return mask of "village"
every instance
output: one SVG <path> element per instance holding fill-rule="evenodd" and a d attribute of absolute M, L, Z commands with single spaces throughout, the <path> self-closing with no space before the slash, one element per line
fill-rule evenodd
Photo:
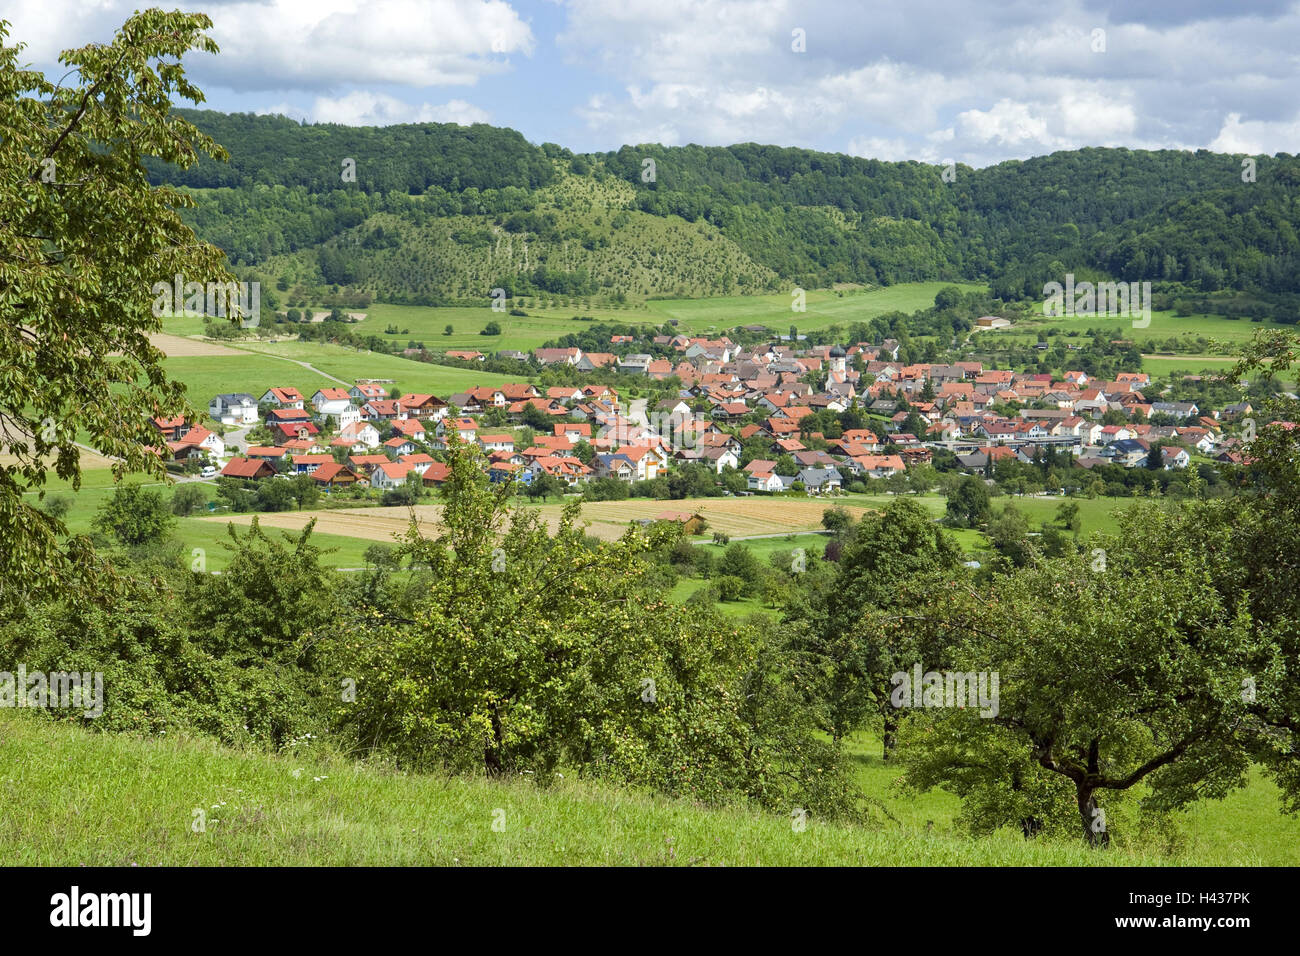
<path fill-rule="evenodd" d="M 1239 439 L 1225 434 L 1224 425 L 1251 413 L 1246 402 L 1207 412 L 1192 402 L 1160 401 L 1146 372 L 1118 373 L 1115 381 L 1095 381 L 1082 371 L 1067 371 L 1060 377 L 991 369 L 976 361 L 909 365 L 897 362 L 898 342 L 801 347 L 775 342 L 744 348 L 725 337 L 654 336 L 651 345 L 681 354 L 676 362 L 636 352 L 632 336 L 612 336 L 611 345 L 627 354 L 593 353 L 576 348 L 542 348 L 500 357 L 531 360 L 539 369 L 566 366 L 579 373 L 615 369 L 631 383 L 680 382 L 666 398 L 630 400 L 616 386 L 592 384 L 540 388 L 527 382 L 478 387 L 451 395 L 395 394 L 381 380 L 359 380 L 351 387 L 323 388 L 309 396 L 292 387 L 271 384 L 262 392 L 212 395 L 206 424 L 155 418 L 168 460 L 208 478 L 223 477 L 249 482 L 307 474 L 326 493 L 342 488 L 388 491 L 412 484 L 435 489 L 450 475 L 443 454 L 452 436 L 481 449 L 489 479 L 530 485 L 545 475 L 554 487 L 572 491 L 601 478 L 631 484 L 652 481 L 686 465 L 702 465 L 719 478 L 739 471 L 726 493 L 834 494 L 848 484 L 899 476 L 947 451 L 964 473 L 986 474 L 1003 458 L 1029 462 L 1045 450 L 1068 453 L 1080 469 L 1104 465 L 1185 469 L 1195 456 L 1240 464 Z M 852 410 L 872 427 L 827 428 L 824 423 Z M 471 362 L 487 358 L 479 352 L 461 352 L 452 357 Z M 1148 459 L 1158 446 L 1159 466 Z"/>

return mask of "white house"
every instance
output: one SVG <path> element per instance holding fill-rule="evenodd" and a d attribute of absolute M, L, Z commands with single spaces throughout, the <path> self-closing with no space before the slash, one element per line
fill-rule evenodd
<path fill-rule="evenodd" d="M 373 488 L 384 490 L 388 490 L 400 487 L 405 484 L 408 476 L 415 468 L 411 463 L 401 462 L 384 462 L 376 465 L 371 473 L 370 483 Z"/>
<path fill-rule="evenodd" d="M 192 445 L 200 448 L 212 458 L 224 458 L 225 452 L 224 441 L 221 436 L 202 427 L 197 426 L 187 431 L 175 444 L 182 445 Z"/>
<path fill-rule="evenodd" d="M 259 422 L 258 402 L 252 395 L 245 393 L 230 393 L 215 396 L 209 403 L 209 414 L 211 418 L 225 425 L 249 425 Z"/>
<path fill-rule="evenodd" d="M 351 399 L 358 405 L 363 405 L 368 401 L 387 399 L 389 392 L 378 384 L 357 384 L 348 393 Z"/>
<path fill-rule="evenodd" d="M 338 422 L 338 427 L 342 429 L 361 422 L 362 420 L 361 410 L 357 405 L 349 403 L 336 417 Z"/>
<path fill-rule="evenodd" d="M 342 429 L 339 437 L 351 443 L 349 447 L 354 448 L 358 446 L 369 449 L 377 447 L 380 442 L 380 433 L 375 426 L 367 422 L 357 422 Z"/>
<path fill-rule="evenodd" d="M 346 389 L 340 388 L 329 388 L 319 390 L 312 396 L 311 402 L 317 414 L 324 416 L 339 416 L 352 404 L 352 398 Z"/>
<path fill-rule="evenodd" d="M 784 487 L 781 477 L 771 470 L 756 470 L 749 473 L 747 479 L 747 486 L 749 490 L 768 491 L 781 491 Z"/>

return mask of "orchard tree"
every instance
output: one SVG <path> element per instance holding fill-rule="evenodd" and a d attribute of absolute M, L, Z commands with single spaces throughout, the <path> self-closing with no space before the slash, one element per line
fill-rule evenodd
<path fill-rule="evenodd" d="M 882 720 L 884 757 L 891 757 L 899 715 L 889 706 L 891 674 L 913 663 L 917 652 L 891 617 L 913 591 L 925 592 L 932 582 L 958 574 L 960 551 L 945 532 L 932 521 L 929 512 L 908 497 L 891 500 L 882 512 L 865 514 L 841 548 L 832 585 L 810 591 L 805 599 L 791 601 L 784 621 L 787 647 L 798 661 L 804 685 L 810 688 L 824 718 L 824 727 L 836 744 L 874 714 Z"/>
<path fill-rule="evenodd" d="M 984 481 L 975 476 L 965 476 L 948 497 L 946 508 L 947 519 L 956 527 L 967 528 L 978 527 L 988 520 L 990 509 L 990 496 L 988 488 Z"/>
<path fill-rule="evenodd" d="M 120 544 L 132 547 L 163 540 L 170 531 L 174 520 L 170 505 L 159 490 L 142 487 L 136 484 L 126 484 L 117 486 L 93 519 L 93 527 L 110 535 Z"/>
<path fill-rule="evenodd" d="M 1062 807 L 1067 807 L 1075 828 L 1091 846 L 1108 846 L 1113 823 L 1107 816 L 1111 799 L 1141 785 L 1143 812 L 1160 815 L 1203 798 L 1218 798 L 1246 784 L 1249 767 L 1271 740 L 1259 719 L 1296 680 L 1287 676 L 1280 630 L 1253 620 L 1238 591 L 1226 585 L 1239 579 L 1231 522 L 1206 518 L 1228 512 L 1204 507 L 1171 515 L 1150 504 L 1121 515 L 1116 533 L 1092 540 L 1107 553 L 1106 570 L 1096 571 L 1086 556 L 1041 561 L 994 581 L 986 594 L 955 587 L 935 592 L 928 602 L 899 614 L 896 623 L 949 648 L 947 664 L 955 671 L 999 674 L 998 700 L 992 716 L 967 709 L 912 710 L 902 752 L 907 781 L 923 790 L 936 786 L 953 791 L 978 810 L 985 829 L 1035 818 L 1061 823 Z M 1008 795 L 1003 818 L 993 820 L 998 794 Z"/>
<path fill-rule="evenodd" d="M 0 326 L 0 362 L 6 385 L 0 392 L 0 432 L 10 458 L 0 468 L 0 601 L 12 600 L 34 586 L 72 586 L 94 567 L 93 554 L 85 537 L 61 546 L 64 524 L 23 493 L 41 490 L 49 471 L 80 487 L 78 435 L 115 460 L 114 473 L 141 472 L 165 476 L 150 417 L 194 416 L 180 383 L 167 381 L 161 351 L 150 343 L 149 334 L 161 330 L 161 318 L 154 314 L 154 283 L 233 282 L 218 248 L 198 241 L 176 212 L 194 201 L 175 189 L 151 186 L 144 162 L 147 156 L 188 168 L 203 154 L 225 160 L 225 150 L 172 111 L 174 96 L 199 104 L 205 97 L 187 79 L 180 58 L 192 50 L 215 53 L 208 16 L 151 10 L 131 16 L 109 44 L 92 44 L 60 54 L 67 73 L 57 85 L 21 65 L 21 45 L 8 44 L 8 23 L 0 21 Z"/>

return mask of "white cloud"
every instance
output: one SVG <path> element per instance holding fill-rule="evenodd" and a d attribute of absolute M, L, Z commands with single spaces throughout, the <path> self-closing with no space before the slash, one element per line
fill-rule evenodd
<path fill-rule="evenodd" d="M 566 26 L 557 41 L 572 63 L 607 72 L 625 93 L 578 111 L 605 149 L 629 141 L 624 133 L 669 128 L 679 141 L 714 144 L 753 141 L 847 149 L 858 154 L 939 161 L 946 154 L 973 166 L 1088 145 L 1183 148 L 1240 141 L 1294 148 L 1294 49 L 1300 46 L 1300 4 L 1274 3 L 1253 13 L 1185 3 L 1158 10 L 1099 0 L 1068 0 L 1050 12 L 1032 0 L 920 0 L 851 14 L 836 0 L 666 0 L 649 4 L 569 0 Z M 790 51 L 790 31 L 807 29 L 807 53 Z M 1233 110 L 1256 117 L 1252 124 L 1221 125 Z M 1094 30 L 1105 30 L 1105 51 L 1095 52 Z"/>
<path fill-rule="evenodd" d="M 427 102 L 417 106 L 389 95 L 363 91 L 355 91 L 338 98 L 317 97 L 309 111 L 283 103 L 257 112 L 279 113 L 296 119 L 356 126 L 384 126 L 407 123 L 432 122 L 466 125 L 490 122 L 488 112 L 462 100 L 454 99 L 444 104 L 436 105 Z"/>
<path fill-rule="evenodd" d="M 1300 114 L 1296 114 L 1292 119 L 1280 121 L 1243 121 L 1239 113 L 1230 113 L 1226 117 L 1218 134 L 1208 147 L 1212 151 L 1228 153 L 1261 154 L 1272 155 L 1279 152 L 1295 153 L 1300 152 Z"/>
<path fill-rule="evenodd" d="M 505 0 L 219 0 L 199 5 L 213 18 L 211 34 L 221 48 L 220 57 L 193 55 L 186 61 L 195 77 L 244 91 L 305 89 L 323 91 L 354 84 L 473 85 L 480 77 L 509 69 L 510 56 L 531 55 L 537 43 L 529 26 Z M 134 0 L 16 0 L 17 8 L 5 16 L 14 22 L 14 37 L 30 41 L 30 58 L 51 63 L 62 48 L 107 40 L 139 4 Z"/>
<path fill-rule="evenodd" d="M 1087 145 L 1300 152 L 1295 96 L 1296 49 L 1300 49 L 1300 1 L 1256 0 L 1240 8 L 1204 0 L 1062 0 L 1047 8 L 1038 0 L 909 0 L 862 9 L 836 0 L 566 0 L 557 9 L 502 0 L 205 0 L 222 54 L 186 58 L 193 79 L 224 109 L 249 109 L 271 101 L 291 115 L 341 122 L 488 121 L 521 124 L 517 103 L 528 102 L 528 136 L 594 150 L 641 142 L 723 144 L 752 141 L 937 161 L 950 157 L 973 166 Z M 13 25 L 11 40 L 29 42 L 26 58 L 56 76 L 59 49 L 108 39 L 139 0 L 1 0 Z M 528 97 L 499 80 L 521 67 Z M 791 50 L 791 32 L 806 31 L 806 52 Z M 1106 52 L 1093 52 L 1094 29 L 1106 30 Z"/>

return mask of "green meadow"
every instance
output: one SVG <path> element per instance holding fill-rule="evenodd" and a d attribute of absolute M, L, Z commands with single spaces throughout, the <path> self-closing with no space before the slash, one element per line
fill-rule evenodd
<path fill-rule="evenodd" d="M 739 325 L 762 324 L 784 335 L 792 324 L 805 332 L 865 320 L 890 311 L 910 312 L 932 306 L 938 290 L 950 284 L 972 290 L 980 287 L 970 283 L 923 282 L 884 287 L 837 290 L 807 290 L 805 313 L 793 313 L 791 294 L 675 299 L 655 299 L 621 309 L 573 303 L 569 305 L 536 304 L 538 300 L 528 300 L 523 317 L 492 311 L 486 303 L 481 307 L 427 307 L 375 304 L 366 309 L 367 319 L 353 328 L 361 334 L 380 334 L 402 344 L 413 339 L 431 350 L 470 349 L 490 354 L 503 349 L 530 350 L 566 334 L 580 332 L 590 324 L 574 317 L 590 317 L 599 322 L 657 327 L 674 320 L 682 334 L 714 334 Z M 502 334 L 495 336 L 480 335 L 490 321 L 499 324 Z M 399 331 L 390 335 L 383 330 L 394 325 Z M 452 326 L 452 335 L 444 334 L 447 325 Z"/>
<path fill-rule="evenodd" d="M 81 490 L 74 493 L 70 483 L 52 478 L 45 485 L 46 502 L 56 494 L 71 497 L 71 507 L 63 520 L 71 534 L 90 534 L 96 513 L 117 487 L 109 468 L 94 468 L 83 471 Z M 190 517 L 177 517 L 170 536 L 190 561 L 200 556 L 194 550 L 201 550 L 206 571 L 224 570 L 229 564 L 232 556 L 226 524 L 200 519 L 213 513 L 205 509 Z M 330 567 L 365 567 L 364 551 L 375 541 L 344 536 L 313 533 L 312 540 L 322 551 L 322 563 Z M 169 498 L 177 485 L 168 486 L 157 482 L 140 482 L 138 478 L 127 477 L 126 481 L 157 489 Z M 212 482 L 201 481 L 193 483 L 205 491 L 208 502 L 215 501 L 216 485 Z M 265 528 L 265 533 L 274 540 L 288 540 L 289 533 L 279 529 Z M 37 493 L 27 495 L 29 503 L 37 500 Z M 248 532 L 243 526 L 237 528 L 241 537 Z"/>
<path fill-rule="evenodd" d="M 442 397 L 478 385 L 495 385 L 520 380 L 522 376 L 497 374 L 473 369 L 464 369 L 438 365 L 385 354 L 351 349 L 340 345 L 293 341 L 273 343 L 241 343 L 239 348 L 248 351 L 256 360 L 276 362 L 288 369 L 295 367 L 288 363 L 305 362 L 324 373 L 351 383 L 363 378 L 391 379 L 403 393 L 417 392 L 438 394 Z"/>
<path fill-rule="evenodd" d="M 1255 322 L 1245 318 L 1233 318 L 1210 314 L 1178 315 L 1170 310 L 1152 312 L 1149 327 L 1135 327 L 1133 317 L 1098 315 L 1086 316 L 1046 317 L 1036 310 L 1017 320 L 1011 329 L 992 332 L 999 339 L 1035 340 L 1039 331 L 1060 334 L 1076 331 L 1082 336 L 1088 329 L 1105 329 L 1112 337 L 1135 341 L 1146 351 L 1159 351 L 1144 347 L 1152 341 L 1161 346 L 1171 338 L 1184 339 L 1206 338 L 1211 341 L 1233 346 L 1249 341 L 1258 330 L 1294 327 L 1268 321 Z"/>
<path fill-rule="evenodd" d="M 946 286 L 956 286 L 965 290 L 984 288 L 972 283 L 950 282 L 919 282 L 861 289 L 827 290 L 809 290 L 805 292 L 806 312 L 793 312 L 791 292 L 770 295 L 717 297 L 698 299 L 660 299 L 647 301 L 646 307 L 661 316 L 661 322 L 676 318 L 681 328 L 697 332 L 718 331 L 738 325 L 760 324 L 784 335 L 792 324 L 801 331 L 819 330 L 834 325 L 846 326 L 855 322 L 865 322 L 879 315 L 894 311 L 911 312 L 933 306 L 936 293 Z"/>
<path fill-rule="evenodd" d="M 170 357 L 164 362 L 169 378 L 185 383 L 188 400 L 201 410 L 205 408 L 215 394 L 247 392 L 259 398 L 269 387 L 294 387 L 308 397 L 321 388 L 338 386 L 337 382 L 300 366 L 248 351 L 248 354 Z"/>
<path fill-rule="evenodd" d="M 711 807 L 685 800 L 615 789 L 568 774 L 546 789 L 525 778 L 502 780 L 399 774 L 345 760 L 310 743 L 270 755 L 226 748 L 206 739 L 104 735 L 23 711 L 2 710 L 0 736 L 7 771 L 0 781 L 0 845 L 10 866 L 370 865 L 816 865 L 885 866 L 1296 865 L 1300 860 L 1300 821 L 1279 815 L 1273 785 L 1253 774 L 1247 789 L 1180 815 L 1183 846 L 1172 855 L 1123 850 L 1091 851 L 1072 841 L 1031 843 L 1008 831 L 973 840 L 954 829 L 955 799 L 945 793 L 904 794 L 895 787 L 896 769 L 881 759 L 877 740 L 866 733 L 845 743 L 856 779 L 875 804 L 875 825 L 857 827 L 809 819 L 802 830 L 785 816 L 742 805 Z"/>

